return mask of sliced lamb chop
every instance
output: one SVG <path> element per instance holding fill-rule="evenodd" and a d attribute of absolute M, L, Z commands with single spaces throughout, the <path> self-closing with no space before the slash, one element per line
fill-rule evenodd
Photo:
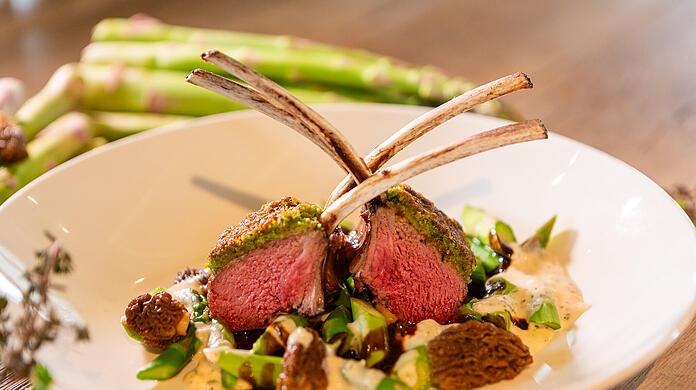
<path fill-rule="evenodd" d="M 390 187 L 424 171 L 468 155 L 512 143 L 546 138 L 546 131 L 540 121 L 528 121 L 478 134 L 461 143 L 444 147 L 437 151 L 416 156 L 390 168 L 379 171 L 328 207 L 321 216 L 327 221 L 334 217 L 340 221 L 346 216 L 345 212 L 367 202 L 362 214 L 363 221 L 358 228 L 360 247 L 349 268 L 359 287 L 367 287 L 373 292 L 376 301 L 382 304 L 402 321 L 414 323 L 430 318 L 443 322 L 450 318 L 466 297 L 469 277 L 475 263 L 461 227 L 458 222 L 449 218 L 431 202 L 405 185 Z M 382 195 L 371 201 L 377 194 Z"/>
<path fill-rule="evenodd" d="M 466 241 L 465 236 L 458 222 L 448 217 L 426 198 L 405 185 L 396 185 L 365 206 L 362 215 L 364 219 L 358 229 L 361 243 L 358 255 L 351 263 L 350 270 L 359 287 L 368 286 L 374 295 L 375 301 L 385 306 L 400 320 L 415 323 L 430 318 L 442 323 L 448 320 L 461 304 L 467 294 L 467 282 L 475 264 L 475 259 Z"/>
<path fill-rule="evenodd" d="M 303 315 L 311 316 L 322 312 L 324 301 L 322 273 L 328 246 L 328 235 L 319 221 L 321 210 L 317 207 L 288 197 L 267 204 L 224 232 L 209 255 L 208 265 L 214 274 L 208 286 L 208 303 L 212 316 L 219 319 L 232 331 L 255 329 L 267 326 L 277 313 L 297 309 Z"/>

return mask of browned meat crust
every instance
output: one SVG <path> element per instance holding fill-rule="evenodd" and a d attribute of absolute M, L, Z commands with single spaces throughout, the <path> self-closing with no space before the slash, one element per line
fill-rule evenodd
<path fill-rule="evenodd" d="M 182 332 L 177 332 L 179 326 L 182 321 L 188 322 L 189 314 L 185 307 L 180 303 L 172 298 L 169 293 L 162 291 L 153 295 L 147 294 L 143 294 L 133 299 L 128 305 L 125 312 L 126 320 L 127 325 L 136 333 L 142 337 L 145 344 L 153 348 L 162 349 L 175 342 L 180 338 Z"/>
<path fill-rule="evenodd" d="M 173 282 L 175 283 L 179 283 L 188 278 L 196 276 L 199 276 L 199 281 L 201 285 L 205 286 L 208 282 L 209 277 L 210 275 L 204 270 L 199 269 L 195 268 L 189 268 L 187 267 L 179 272 Z"/>
<path fill-rule="evenodd" d="M 280 390 L 322 390 L 327 388 L 328 384 L 328 380 L 322 365 L 324 359 L 326 354 L 326 348 L 318 333 L 310 329 L 306 329 L 314 335 L 312 341 L 306 349 L 301 344 L 297 343 L 288 346 L 283 357 L 283 372 L 279 375 L 276 388 Z"/>
<path fill-rule="evenodd" d="M 475 264 L 475 259 L 469 247 L 464 233 L 460 224 L 440 210 L 429 200 L 407 185 L 400 184 L 386 191 L 380 198 L 382 202 L 408 221 L 425 239 L 429 244 L 435 246 L 443 256 L 443 260 L 452 266 L 467 281 Z"/>
<path fill-rule="evenodd" d="M 447 328 L 427 344 L 427 352 L 431 362 L 431 373 L 433 386 L 443 390 L 469 389 L 500 381 L 506 379 L 512 379 L 533 361 L 528 349 L 517 336 L 510 332 L 500 329 L 489 323 L 474 321 L 470 321 Z"/>
<path fill-rule="evenodd" d="M 239 223 L 230 227 L 223 232 L 216 245 L 209 254 L 208 265 L 214 274 L 226 266 L 231 260 L 259 247 L 270 241 L 283 238 L 289 235 L 305 230 L 323 229 L 317 218 L 321 215 L 321 209 L 314 205 L 300 201 L 291 197 L 285 197 L 279 200 L 267 203 L 259 210 L 250 214 Z"/>
<path fill-rule="evenodd" d="M 23 133 L 20 127 L 12 120 L 0 112 L 0 164 L 16 162 L 22 160 L 27 157 L 26 145 Z"/>

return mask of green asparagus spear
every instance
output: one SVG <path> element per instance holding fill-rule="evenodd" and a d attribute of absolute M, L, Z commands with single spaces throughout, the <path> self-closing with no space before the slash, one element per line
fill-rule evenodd
<path fill-rule="evenodd" d="M 371 367 L 384 360 L 388 353 L 389 344 L 388 341 L 388 331 L 385 317 L 368 303 L 356 298 L 351 298 L 352 314 L 354 322 L 350 324 L 353 328 L 355 334 L 359 337 L 360 350 L 359 356 L 365 359 L 366 367 Z"/>
<path fill-rule="evenodd" d="M 545 325 L 555 330 L 560 329 L 561 327 L 560 319 L 556 308 L 554 304 L 548 300 L 544 300 L 539 306 L 536 310 L 534 310 L 530 316 L 529 321 L 535 323 Z"/>
<path fill-rule="evenodd" d="M 467 236 L 466 238 L 474 255 L 481 264 L 487 273 L 491 273 L 503 264 L 504 258 L 497 253 L 492 249 L 484 244 L 476 237 Z"/>
<path fill-rule="evenodd" d="M 80 106 L 88 110 L 111 111 L 149 112 L 181 115 L 200 116 L 245 109 L 246 107 L 234 101 L 209 91 L 184 82 L 187 73 L 161 70 L 150 70 L 117 66 L 105 66 L 80 64 L 78 69 L 83 81 L 83 92 L 80 99 Z M 291 92 L 306 103 L 314 103 L 352 100 L 335 93 L 303 89 L 291 89 Z"/>
<path fill-rule="evenodd" d="M 185 337 L 180 341 L 169 346 L 157 357 L 149 364 L 139 370 L 135 377 L 140 380 L 163 380 L 171 378 L 179 372 L 191 359 L 201 345 L 201 343 L 195 335 L 195 326 L 190 324 Z"/>
<path fill-rule="evenodd" d="M 401 96 L 413 96 L 422 104 L 439 104 L 475 87 L 472 83 L 448 77 L 439 71 L 429 67 L 405 67 L 386 57 L 360 58 L 346 56 L 342 50 L 316 50 L 312 49 L 258 46 L 221 45 L 217 43 L 216 48 L 239 60 L 248 64 L 266 76 L 280 82 L 307 82 L 368 91 L 372 94 L 388 98 L 397 99 Z M 132 66 L 184 71 L 200 68 L 215 72 L 222 72 L 220 68 L 202 61 L 199 54 L 212 48 L 208 43 L 145 42 L 97 42 L 89 45 L 84 49 L 81 59 L 82 62 L 94 64 L 107 64 L 120 63 Z"/>
<path fill-rule="evenodd" d="M 41 132 L 35 139 L 28 143 L 27 147 L 28 157 L 22 161 L 6 167 L 0 167 L 0 203 L 4 202 L 13 194 L 25 185 L 47 171 L 82 152 L 91 139 L 94 132 L 94 126 L 89 117 L 84 114 L 73 112 L 65 115 L 58 119 Z"/>
<path fill-rule="evenodd" d="M 411 67 L 388 57 L 359 50 L 328 45 L 294 37 L 224 31 L 167 25 L 155 19 L 144 16 L 137 16 L 129 19 L 105 19 L 96 26 L 92 35 L 92 41 L 116 41 L 149 42 L 160 48 L 175 47 L 174 43 L 184 43 L 199 50 L 192 58 L 181 53 L 166 54 L 162 48 L 162 54 L 154 53 L 150 50 L 144 50 L 132 56 L 126 55 L 127 59 L 114 57 L 123 55 L 109 49 L 100 49 L 98 53 L 84 53 L 89 60 L 98 59 L 111 63 L 118 59 L 124 62 L 136 61 L 147 65 L 157 61 L 146 60 L 142 57 L 162 57 L 161 65 L 181 65 L 182 61 L 171 61 L 175 57 L 186 58 L 190 61 L 203 51 L 214 47 L 227 52 L 239 51 L 243 54 L 248 52 L 253 62 L 249 64 L 265 67 L 261 72 L 272 78 L 286 80 L 298 77 L 308 80 L 307 75 L 317 76 L 332 85 L 352 86 L 382 93 L 389 87 L 408 96 L 417 96 L 421 102 L 441 103 L 473 87 L 470 83 L 448 77 L 438 71 L 428 67 Z M 495 103 L 483 108 L 502 114 L 499 104 Z M 330 77 L 329 73 L 336 73 L 340 77 Z M 244 60 L 246 56 L 234 56 Z M 312 58 L 319 60 L 313 64 Z"/>
<path fill-rule="evenodd" d="M 87 113 L 93 120 L 97 134 L 111 141 L 176 122 L 193 118 L 192 116 L 176 115 L 171 115 L 152 113 L 116 112 L 92 111 Z"/>
<path fill-rule="evenodd" d="M 260 355 L 281 355 L 287 344 L 287 337 L 299 327 L 305 327 L 309 326 L 308 320 L 298 315 L 289 314 L 287 315 L 282 315 L 275 319 L 266 329 L 256 342 L 252 345 L 252 353 Z"/>
<path fill-rule="evenodd" d="M 95 137 L 91 139 L 90 139 L 87 144 L 85 148 L 83 149 L 82 153 L 95 149 L 108 143 L 109 142 L 106 138 L 102 137 Z"/>
<path fill-rule="evenodd" d="M 257 355 L 248 350 L 243 350 L 227 348 L 219 348 L 214 350 L 206 349 L 206 357 L 223 370 L 236 377 L 244 380 L 254 385 L 255 388 L 275 388 L 275 384 L 278 376 L 282 371 L 282 358 L 274 356 Z"/>
<path fill-rule="evenodd" d="M 221 380 L 223 388 L 230 389 L 234 389 L 237 383 L 238 378 L 235 376 L 226 371 L 221 369 Z"/>
<path fill-rule="evenodd" d="M 394 366 L 391 377 L 398 379 L 408 386 L 411 390 L 428 390 L 431 386 L 430 361 L 427 352 L 426 347 L 422 345 L 403 353 L 398 359 Z"/>
<path fill-rule="evenodd" d="M 295 47 L 338 50 L 342 49 L 314 42 L 304 39 L 281 35 L 272 35 L 188 27 L 169 25 L 149 16 L 137 15 L 128 19 L 116 18 L 110 18 L 100 21 L 92 31 L 92 41 L 139 41 L 148 42 L 165 41 L 215 44 L 259 46 L 284 48 L 289 47 Z M 356 50 L 356 55 L 363 53 Z"/>
<path fill-rule="evenodd" d="M 76 108 L 81 89 L 81 84 L 79 75 L 75 64 L 68 64 L 62 66 L 56 71 L 42 90 L 34 96 L 28 99 L 19 109 L 15 114 L 15 118 L 17 122 L 21 127 L 27 140 L 31 140 L 38 132 L 62 115 Z"/>

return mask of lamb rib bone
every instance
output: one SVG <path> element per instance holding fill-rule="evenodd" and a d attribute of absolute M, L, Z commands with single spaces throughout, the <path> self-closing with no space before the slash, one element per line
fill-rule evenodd
<path fill-rule="evenodd" d="M 340 197 L 323 211 L 320 217 L 321 222 L 327 231 L 331 231 L 345 218 L 353 211 L 393 186 L 422 173 L 465 157 L 504 146 L 523 142 L 548 138 L 547 131 L 543 124 L 540 120 L 536 119 L 508 125 L 474 135 L 465 139 L 428 152 L 423 153 L 378 171 L 350 191 Z"/>
<path fill-rule="evenodd" d="M 292 114 L 316 135 L 321 138 L 328 148 L 341 159 L 344 166 L 358 182 L 365 180 L 371 173 L 364 161 L 358 154 L 342 133 L 326 119 L 310 107 L 275 82 L 235 59 L 217 50 L 213 49 L 202 54 L 201 58 L 214 64 L 257 89 L 272 101 Z"/>
<path fill-rule="evenodd" d="M 196 69 L 187 76 L 186 81 L 197 86 L 204 88 L 239 102 L 274 119 L 279 122 L 295 130 L 310 140 L 318 146 L 348 172 L 350 172 L 345 165 L 343 160 L 326 144 L 322 138 L 315 133 L 291 113 L 276 104 L 263 95 L 253 89 L 224 77 L 202 69 Z"/>
<path fill-rule="evenodd" d="M 521 72 L 517 72 L 480 86 L 454 98 L 427 112 L 410 122 L 370 152 L 364 159 L 370 171 L 374 172 L 400 151 L 417 139 L 445 122 L 478 105 L 521 89 L 532 88 L 533 84 L 527 75 Z M 351 176 L 347 176 L 334 190 L 326 203 L 326 208 L 342 195 L 354 187 L 355 183 Z"/>

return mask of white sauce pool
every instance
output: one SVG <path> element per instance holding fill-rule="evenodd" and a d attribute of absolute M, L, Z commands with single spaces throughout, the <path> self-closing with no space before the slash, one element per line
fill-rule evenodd
<path fill-rule="evenodd" d="M 558 330 L 554 330 L 546 326 L 529 322 L 529 330 L 523 330 L 512 324 L 510 331 L 520 337 L 524 344 L 528 346 L 532 355 L 542 349 L 549 343 L 556 333 L 570 329 L 576 320 L 589 308 L 589 304 L 584 303 L 581 291 L 573 281 L 565 268 L 553 254 L 546 250 L 540 248 L 527 250 L 515 245 L 511 263 L 507 270 L 498 275 L 516 285 L 516 289 L 507 295 L 495 295 L 481 300 L 473 304 L 473 309 L 482 314 L 498 311 L 508 311 L 513 317 L 528 319 L 531 311 L 535 309 L 543 300 L 550 300 L 556 306 L 562 327 Z"/>

